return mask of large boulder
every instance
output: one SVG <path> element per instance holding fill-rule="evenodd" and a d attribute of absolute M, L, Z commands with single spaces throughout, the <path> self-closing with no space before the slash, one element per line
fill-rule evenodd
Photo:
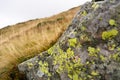
<path fill-rule="evenodd" d="M 48 50 L 31 59 L 26 61 L 22 63 L 18 66 L 20 72 L 25 74 L 27 79 L 30 80 L 120 80 L 120 0 L 106 0 L 106 1 L 99 3 L 95 3 L 89 2 L 83 5 L 80 10 L 76 15 L 72 22 L 69 26 L 68 28 L 55 45 Z"/>
<path fill-rule="evenodd" d="M 92 0 L 92 2 L 103 1 L 105 0 Z"/>

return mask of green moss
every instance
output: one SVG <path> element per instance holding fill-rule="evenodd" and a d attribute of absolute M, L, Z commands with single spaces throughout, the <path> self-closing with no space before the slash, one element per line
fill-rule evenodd
<path fill-rule="evenodd" d="M 71 38 L 73 39 L 69 39 L 68 41 L 70 45 L 70 46 L 75 47 L 76 43 L 77 43 L 77 39 L 75 38 Z"/>
<path fill-rule="evenodd" d="M 103 40 L 110 39 L 114 37 L 118 34 L 118 31 L 115 29 L 111 29 L 113 30 L 105 31 L 102 33 L 102 38 Z"/>

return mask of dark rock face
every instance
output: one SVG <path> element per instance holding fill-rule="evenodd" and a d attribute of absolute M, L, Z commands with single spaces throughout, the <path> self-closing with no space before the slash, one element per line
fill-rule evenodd
<path fill-rule="evenodd" d="M 83 5 L 73 20 L 71 24 L 55 45 L 48 50 L 31 59 L 26 61 L 22 63 L 18 66 L 19 70 L 25 74 L 28 80 L 120 80 L 120 0 L 105 0 L 107 1 L 97 4 L 99 3 L 87 3 Z"/>

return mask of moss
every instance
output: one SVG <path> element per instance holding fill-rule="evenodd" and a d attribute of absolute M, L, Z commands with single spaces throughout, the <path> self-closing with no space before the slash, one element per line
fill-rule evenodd
<path fill-rule="evenodd" d="M 111 29 L 113 30 L 105 31 L 102 33 L 102 39 L 104 40 L 108 39 L 112 39 L 114 37 L 118 34 L 118 31 L 115 29 Z"/>

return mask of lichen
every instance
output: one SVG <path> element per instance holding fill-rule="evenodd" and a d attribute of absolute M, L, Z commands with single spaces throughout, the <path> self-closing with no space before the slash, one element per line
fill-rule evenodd
<path fill-rule="evenodd" d="M 102 55 L 100 55 L 101 62 L 102 60 L 103 62 L 106 61 L 106 57 L 105 57 Z"/>
<path fill-rule="evenodd" d="M 86 16 L 87 14 L 88 13 L 84 10 L 82 13 L 82 16 Z"/>
<path fill-rule="evenodd" d="M 53 51 L 54 47 L 50 47 L 52 48 L 49 48 L 47 52 L 48 52 L 48 54 L 52 55 L 53 53 Z"/>
<path fill-rule="evenodd" d="M 48 69 L 50 69 L 48 67 L 48 63 L 46 62 L 39 61 L 38 65 L 39 63 L 39 67 L 40 71 L 47 75 L 49 78 L 51 75 L 51 74 Z"/>
<path fill-rule="evenodd" d="M 117 36 L 118 32 L 116 29 L 111 29 L 113 30 L 105 31 L 102 33 L 102 39 L 104 40 L 108 39 L 112 39 L 113 37 Z"/>
<path fill-rule="evenodd" d="M 112 45 L 108 45 L 109 50 L 114 50 L 116 46 L 115 44 L 110 44 Z"/>
<path fill-rule="evenodd" d="M 99 9 L 99 4 L 95 3 L 93 3 L 92 8 L 94 8 L 95 11 L 98 7 Z"/>
<path fill-rule="evenodd" d="M 115 61 L 120 62 L 120 53 L 119 52 L 117 53 L 112 54 L 109 56 L 111 60 L 112 59 Z"/>
<path fill-rule="evenodd" d="M 91 41 L 89 37 L 87 37 L 89 36 L 85 34 L 81 34 L 80 39 L 84 41 Z"/>
<path fill-rule="evenodd" d="M 27 65 L 30 70 L 33 66 L 33 63 L 29 62 L 28 61 Z"/>
<path fill-rule="evenodd" d="M 97 57 L 97 53 L 101 50 L 98 48 L 97 49 L 93 47 L 88 47 L 89 56 L 93 56 Z"/>
<path fill-rule="evenodd" d="M 81 28 L 81 31 L 85 31 L 86 29 L 85 25 L 84 27 L 83 25 Z"/>
<path fill-rule="evenodd" d="M 93 72 L 92 70 L 91 75 L 95 76 L 99 75 L 98 72 L 94 71 Z"/>
<path fill-rule="evenodd" d="M 77 42 L 77 38 L 73 38 L 68 40 L 70 46 L 75 47 L 75 46 Z"/>
<path fill-rule="evenodd" d="M 60 74 L 65 71 L 68 73 L 68 77 L 73 80 L 80 80 L 81 76 L 80 78 L 79 75 L 81 72 L 79 68 L 84 68 L 81 66 L 83 66 L 81 62 L 80 58 L 74 55 L 74 51 L 70 48 L 69 47 L 65 53 L 62 49 L 59 48 L 61 47 L 57 47 L 59 54 L 55 54 L 57 55 L 53 56 L 54 60 L 54 66 L 57 65 L 59 65 L 57 69 L 56 68 L 56 72 Z"/>
<path fill-rule="evenodd" d="M 114 19 L 110 19 L 109 22 L 110 25 L 112 26 L 116 26 L 116 21 Z"/>

